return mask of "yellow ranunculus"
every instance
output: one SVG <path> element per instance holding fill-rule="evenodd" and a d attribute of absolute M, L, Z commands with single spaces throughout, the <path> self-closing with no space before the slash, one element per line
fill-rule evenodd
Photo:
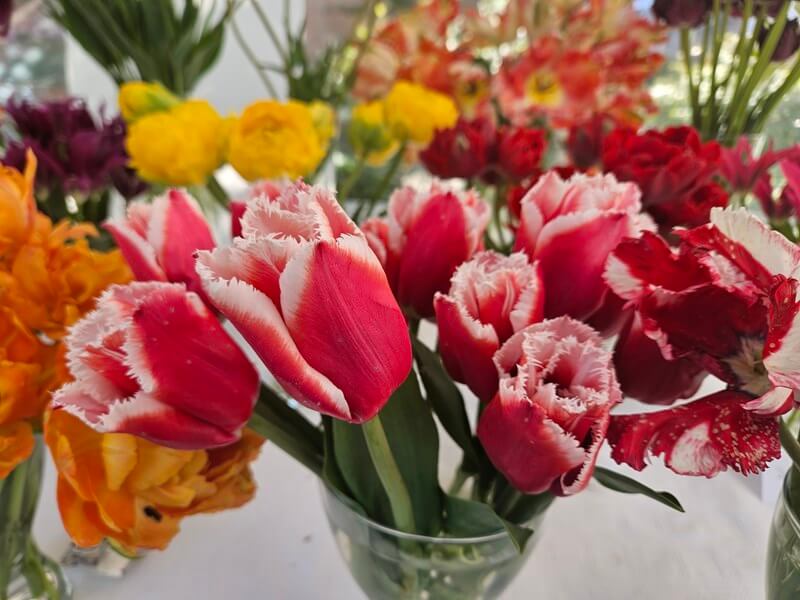
<path fill-rule="evenodd" d="M 118 101 L 120 110 L 124 120 L 128 123 L 132 123 L 142 117 L 152 113 L 167 111 L 181 103 L 180 99 L 159 83 L 151 83 L 140 81 L 126 82 L 120 87 Z"/>
<path fill-rule="evenodd" d="M 265 100 L 256 102 L 247 107 L 232 129 L 230 140 L 228 160 L 241 176 L 250 181 L 283 177 L 296 178 L 306 176 L 314 172 L 325 155 L 327 143 L 321 140 L 316 128 L 312 111 L 307 104 L 291 100 L 287 102 Z"/>
<path fill-rule="evenodd" d="M 406 81 L 397 81 L 384 100 L 384 116 L 395 137 L 426 145 L 432 140 L 436 130 L 449 128 L 456 124 L 458 117 L 458 111 L 455 104 L 449 97 L 420 85 Z"/>
<path fill-rule="evenodd" d="M 324 102 L 318 101 L 314 101 L 308 105 L 311 112 L 312 120 L 314 124 L 314 128 L 321 143 L 326 149 L 330 141 L 334 136 L 336 132 L 336 117 L 335 113 L 330 105 Z"/>
<path fill-rule="evenodd" d="M 371 164 L 382 164 L 393 154 L 398 145 L 385 121 L 383 104 L 380 100 L 359 104 L 353 108 L 350 124 L 348 130 L 348 137 L 357 157 L 366 157 Z"/>
<path fill-rule="evenodd" d="M 131 164 L 141 178 L 151 182 L 177 186 L 202 185 L 225 160 L 229 125 L 207 101 L 191 100 L 179 104 L 168 111 L 149 114 L 137 120 L 130 127 L 126 143 L 126 148 L 131 158 Z"/>

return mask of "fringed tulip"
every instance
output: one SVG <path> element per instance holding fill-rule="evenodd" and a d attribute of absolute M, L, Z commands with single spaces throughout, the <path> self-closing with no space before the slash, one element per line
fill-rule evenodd
<path fill-rule="evenodd" d="M 518 490 L 528 494 L 540 493 L 549 490 L 558 495 L 571 495 L 581 491 L 588 485 L 610 421 L 609 410 L 622 399 L 611 362 L 611 353 L 604 349 L 599 335 L 588 326 L 566 316 L 530 326 L 511 337 L 497 353 L 495 361 L 500 373 L 499 392 L 482 413 L 478 427 L 478 436 L 491 461 Z"/>
<path fill-rule="evenodd" d="M 155 281 L 183 283 L 192 291 L 201 294 L 201 286 L 194 267 L 196 251 L 213 249 L 215 245 L 211 230 L 196 201 L 184 191 L 174 189 L 155 199 L 152 204 L 136 201 L 129 205 L 126 220 L 108 220 L 104 225 L 114 238 L 138 281 Z"/>
<path fill-rule="evenodd" d="M 642 228 L 651 227 L 640 213 L 639 192 L 635 185 L 619 183 L 613 176 L 587 176 L 578 174 L 565 181 L 556 172 L 548 172 L 523 198 L 521 204 L 521 217 L 515 245 L 515 250 L 524 250 L 530 258 L 540 264 L 546 294 L 545 316 L 549 318 L 566 315 L 583 320 L 589 318 L 602 307 L 608 290 L 603 277 L 607 257 L 623 238 L 637 236 Z"/>
<path fill-rule="evenodd" d="M 640 239 L 623 241 L 609 259 L 606 278 L 614 291 L 635 306 L 641 316 L 644 334 L 657 342 L 664 357 L 669 360 L 687 358 L 736 388 L 753 395 L 746 407 L 762 414 L 782 414 L 792 407 L 792 390 L 800 388 L 800 304 L 797 300 L 798 278 L 800 274 L 800 249 L 778 233 L 771 230 L 748 211 L 713 209 L 709 225 L 680 233 L 681 247 L 675 250 L 655 234 L 647 233 Z"/>
<path fill-rule="evenodd" d="M 242 222 L 249 200 L 263 195 L 270 199 L 276 199 L 290 184 L 289 179 L 277 179 L 275 180 L 266 180 L 255 183 L 249 188 L 246 198 L 239 200 L 232 200 L 229 205 L 229 209 L 231 214 L 231 233 L 232 237 L 238 237 L 242 235 Z"/>
<path fill-rule="evenodd" d="M 666 465 L 678 474 L 711 477 L 730 468 L 743 474 L 755 474 L 765 469 L 768 462 L 780 456 L 777 419 L 760 416 L 744 408 L 750 399 L 748 394 L 736 391 L 723 391 L 676 408 L 639 415 L 623 415 L 613 417 L 608 436 L 613 458 L 618 462 L 627 464 L 637 470 L 645 469 L 647 456 L 663 456 Z"/>
<path fill-rule="evenodd" d="M 232 246 L 198 254 L 198 268 L 207 296 L 243 335 L 282 387 L 304 406 L 346 421 L 360 423 L 376 415 L 396 388 L 405 380 L 411 368 L 411 348 L 406 321 L 391 291 L 383 269 L 356 225 L 348 218 L 332 194 L 324 188 L 295 183 L 274 200 L 265 195 L 250 200 L 243 221 L 243 237 L 236 238 Z"/>
<path fill-rule="evenodd" d="M 433 299 L 437 292 L 446 292 L 449 287 L 450 279 L 458 266 L 467 261 L 481 248 L 483 236 L 490 217 L 488 205 L 473 191 L 457 192 L 448 189 L 435 181 L 428 190 L 420 190 L 407 186 L 395 191 L 389 201 L 387 219 L 371 219 L 364 224 L 372 249 L 379 258 L 384 257 L 383 263 L 390 283 L 401 305 L 411 309 L 420 317 L 434 316 Z"/>
<path fill-rule="evenodd" d="M 530 264 L 526 255 L 518 252 L 507 257 L 488 250 L 477 254 L 471 260 L 456 269 L 448 295 L 437 294 L 434 301 L 439 334 L 439 347 L 446 369 L 455 380 L 465 383 L 483 401 L 490 401 L 498 390 L 498 374 L 492 358 L 505 341 L 518 331 L 543 319 L 544 291 L 537 265 Z"/>
<path fill-rule="evenodd" d="M 129 433 L 162 445 L 178 449 L 204 449 L 233 443 L 238 439 L 252 412 L 259 390 L 258 374 L 247 358 L 196 294 L 187 291 L 183 285 L 158 282 L 137 282 L 124 286 L 112 286 L 98 300 L 97 309 L 74 326 L 66 341 L 68 366 L 75 380 L 58 390 L 53 397 L 53 405 L 74 415 L 99 432 Z"/>

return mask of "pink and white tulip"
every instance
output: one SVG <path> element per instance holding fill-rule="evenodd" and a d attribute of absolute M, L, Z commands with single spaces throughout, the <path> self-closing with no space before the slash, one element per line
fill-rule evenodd
<path fill-rule="evenodd" d="M 608 291 L 603 275 L 607 257 L 622 239 L 639 235 L 641 230 L 654 227 L 648 218 L 640 214 L 640 193 L 635 184 L 618 182 L 612 175 L 575 175 L 564 181 L 556 172 L 548 172 L 523 198 L 521 204 L 521 217 L 514 250 L 524 250 L 531 259 L 539 262 L 546 291 L 545 316 L 549 318 L 565 315 L 585 321 L 602 308 Z"/>
<path fill-rule="evenodd" d="M 498 389 L 498 374 L 492 358 L 502 344 L 515 333 L 542 319 L 544 303 L 544 291 L 537 265 L 531 265 L 525 253 L 516 253 L 507 257 L 492 251 L 477 253 L 469 262 L 460 265 L 454 274 L 448 294 L 437 293 L 434 300 L 439 336 L 439 350 L 447 370 L 455 380 L 464 383 L 482 400 L 487 402 L 493 398 Z"/>
<path fill-rule="evenodd" d="M 382 259 L 389 281 L 401 305 L 411 309 L 420 317 L 434 316 L 433 299 L 436 292 L 446 292 L 456 268 L 471 258 L 482 246 L 483 235 L 490 217 L 488 205 L 473 191 L 460 192 L 449 189 L 435 181 L 429 189 L 421 190 L 408 186 L 396 190 L 389 199 L 387 219 L 370 219 L 362 225 L 368 233 L 368 239 L 375 254 Z"/>
<path fill-rule="evenodd" d="M 341 208 L 332 193 L 321 187 L 312 187 L 299 182 L 287 187 L 276 199 L 263 194 L 251 200 L 243 218 L 243 236 L 234 239 L 233 246 L 199 253 L 197 269 L 210 302 L 239 330 L 284 389 L 305 406 L 345 421 L 360 423 L 372 418 L 410 373 L 412 357 L 406 321 L 393 296 L 382 267 L 362 233 Z"/>
<path fill-rule="evenodd" d="M 155 199 L 152 204 L 141 201 L 132 202 L 128 207 L 127 218 L 120 220 L 109 220 L 104 225 L 114 239 L 137 280 L 185 283 L 191 291 L 200 292 L 201 288 L 194 264 L 196 251 L 213 249 L 216 245 L 211 230 L 196 201 L 184 191 L 173 189 Z"/>
<path fill-rule="evenodd" d="M 572 495 L 584 489 L 592 476 L 600 447 L 605 440 L 611 408 L 623 398 L 611 363 L 611 353 L 604 349 L 599 335 L 586 325 L 566 316 L 529 326 L 512 336 L 497 353 L 495 361 L 500 373 L 499 392 L 483 411 L 478 426 L 478 436 L 491 461 L 518 490 L 530 495 L 550 490 L 557 495 Z"/>
<path fill-rule="evenodd" d="M 53 395 L 53 406 L 75 415 L 97 431 L 133 434 L 162 445 L 182 449 L 201 449 L 226 445 L 236 441 L 250 416 L 258 396 L 259 380 L 256 370 L 199 297 L 183 285 L 159 282 L 135 282 L 125 286 L 112 286 L 98 300 L 97 308 L 74 326 L 66 339 L 68 366 L 75 381 L 64 386 Z"/>
<path fill-rule="evenodd" d="M 666 465 L 678 474 L 711 477 L 730 468 L 743 474 L 755 474 L 765 469 L 769 461 L 779 458 L 781 453 L 777 419 L 761 416 L 745 408 L 751 397 L 743 391 L 723 391 L 679 407 L 647 414 L 614 416 L 607 436 L 612 449 L 612 458 L 637 470 L 645 468 L 648 456 L 662 456 Z"/>
<path fill-rule="evenodd" d="M 266 180 L 260 181 L 250 186 L 244 199 L 232 200 L 229 205 L 231 217 L 231 237 L 238 237 L 242 235 L 242 220 L 247 207 L 248 202 L 252 199 L 263 195 L 271 199 L 277 198 L 291 183 L 288 179 L 279 179 L 275 180 Z"/>

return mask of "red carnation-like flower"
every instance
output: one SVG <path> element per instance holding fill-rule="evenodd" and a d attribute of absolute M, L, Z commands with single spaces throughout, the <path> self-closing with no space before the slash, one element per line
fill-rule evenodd
<path fill-rule="evenodd" d="M 545 133 L 539 129 L 517 127 L 501 129 L 498 138 L 497 160 L 499 169 L 509 179 L 513 181 L 523 181 L 539 173 L 539 166 L 547 145 Z"/>
<path fill-rule="evenodd" d="M 461 117 L 453 128 L 437 131 L 430 145 L 420 153 L 420 159 L 431 174 L 441 178 L 471 178 L 479 176 L 489 165 L 493 152 L 495 134 L 493 122 L 486 118 L 480 117 L 470 121 Z"/>
<path fill-rule="evenodd" d="M 721 149 L 717 142 L 702 143 L 698 133 L 692 127 L 672 127 L 661 131 L 652 130 L 638 133 L 630 129 L 620 128 L 609 134 L 604 141 L 602 158 L 605 169 L 615 174 L 618 179 L 636 183 L 642 191 L 642 204 L 659 224 L 669 228 L 682 225 L 695 226 L 708 221 L 708 212 L 715 206 L 720 206 L 723 200 L 718 189 L 703 190 L 720 167 Z"/>

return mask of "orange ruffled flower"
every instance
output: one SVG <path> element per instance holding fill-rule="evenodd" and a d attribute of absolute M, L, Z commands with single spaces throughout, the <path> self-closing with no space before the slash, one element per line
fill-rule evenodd
<path fill-rule="evenodd" d="M 6 167 L 0 167 L 0 479 L 29 456 L 33 445 L 32 428 L 41 418 L 52 392 L 68 380 L 63 344 L 59 341 L 69 326 L 94 307 L 94 300 L 110 283 L 124 283 L 132 279 L 128 267 L 118 252 L 102 253 L 90 249 L 85 237 L 95 233 L 93 226 L 63 222 L 54 226 L 48 218 L 36 211 L 32 192 L 37 159 L 29 152 L 25 173 Z"/>
<path fill-rule="evenodd" d="M 178 532 L 181 518 L 194 514 L 214 512 L 241 506 L 254 497 L 255 485 L 249 465 L 257 456 L 264 439 L 247 429 L 236 444 L 217 449 L 194 451 L 168 449 L 131 435 L 98 433 L 64 411 L 53 411 L 47 415 L 45 439 L 52 453 L 58 472 L 58 504 L 66 530 L 78 545 L 88 547 L 99 543 L 105 538 L 131 552 L 137 549 L 164 549 Z"/>

